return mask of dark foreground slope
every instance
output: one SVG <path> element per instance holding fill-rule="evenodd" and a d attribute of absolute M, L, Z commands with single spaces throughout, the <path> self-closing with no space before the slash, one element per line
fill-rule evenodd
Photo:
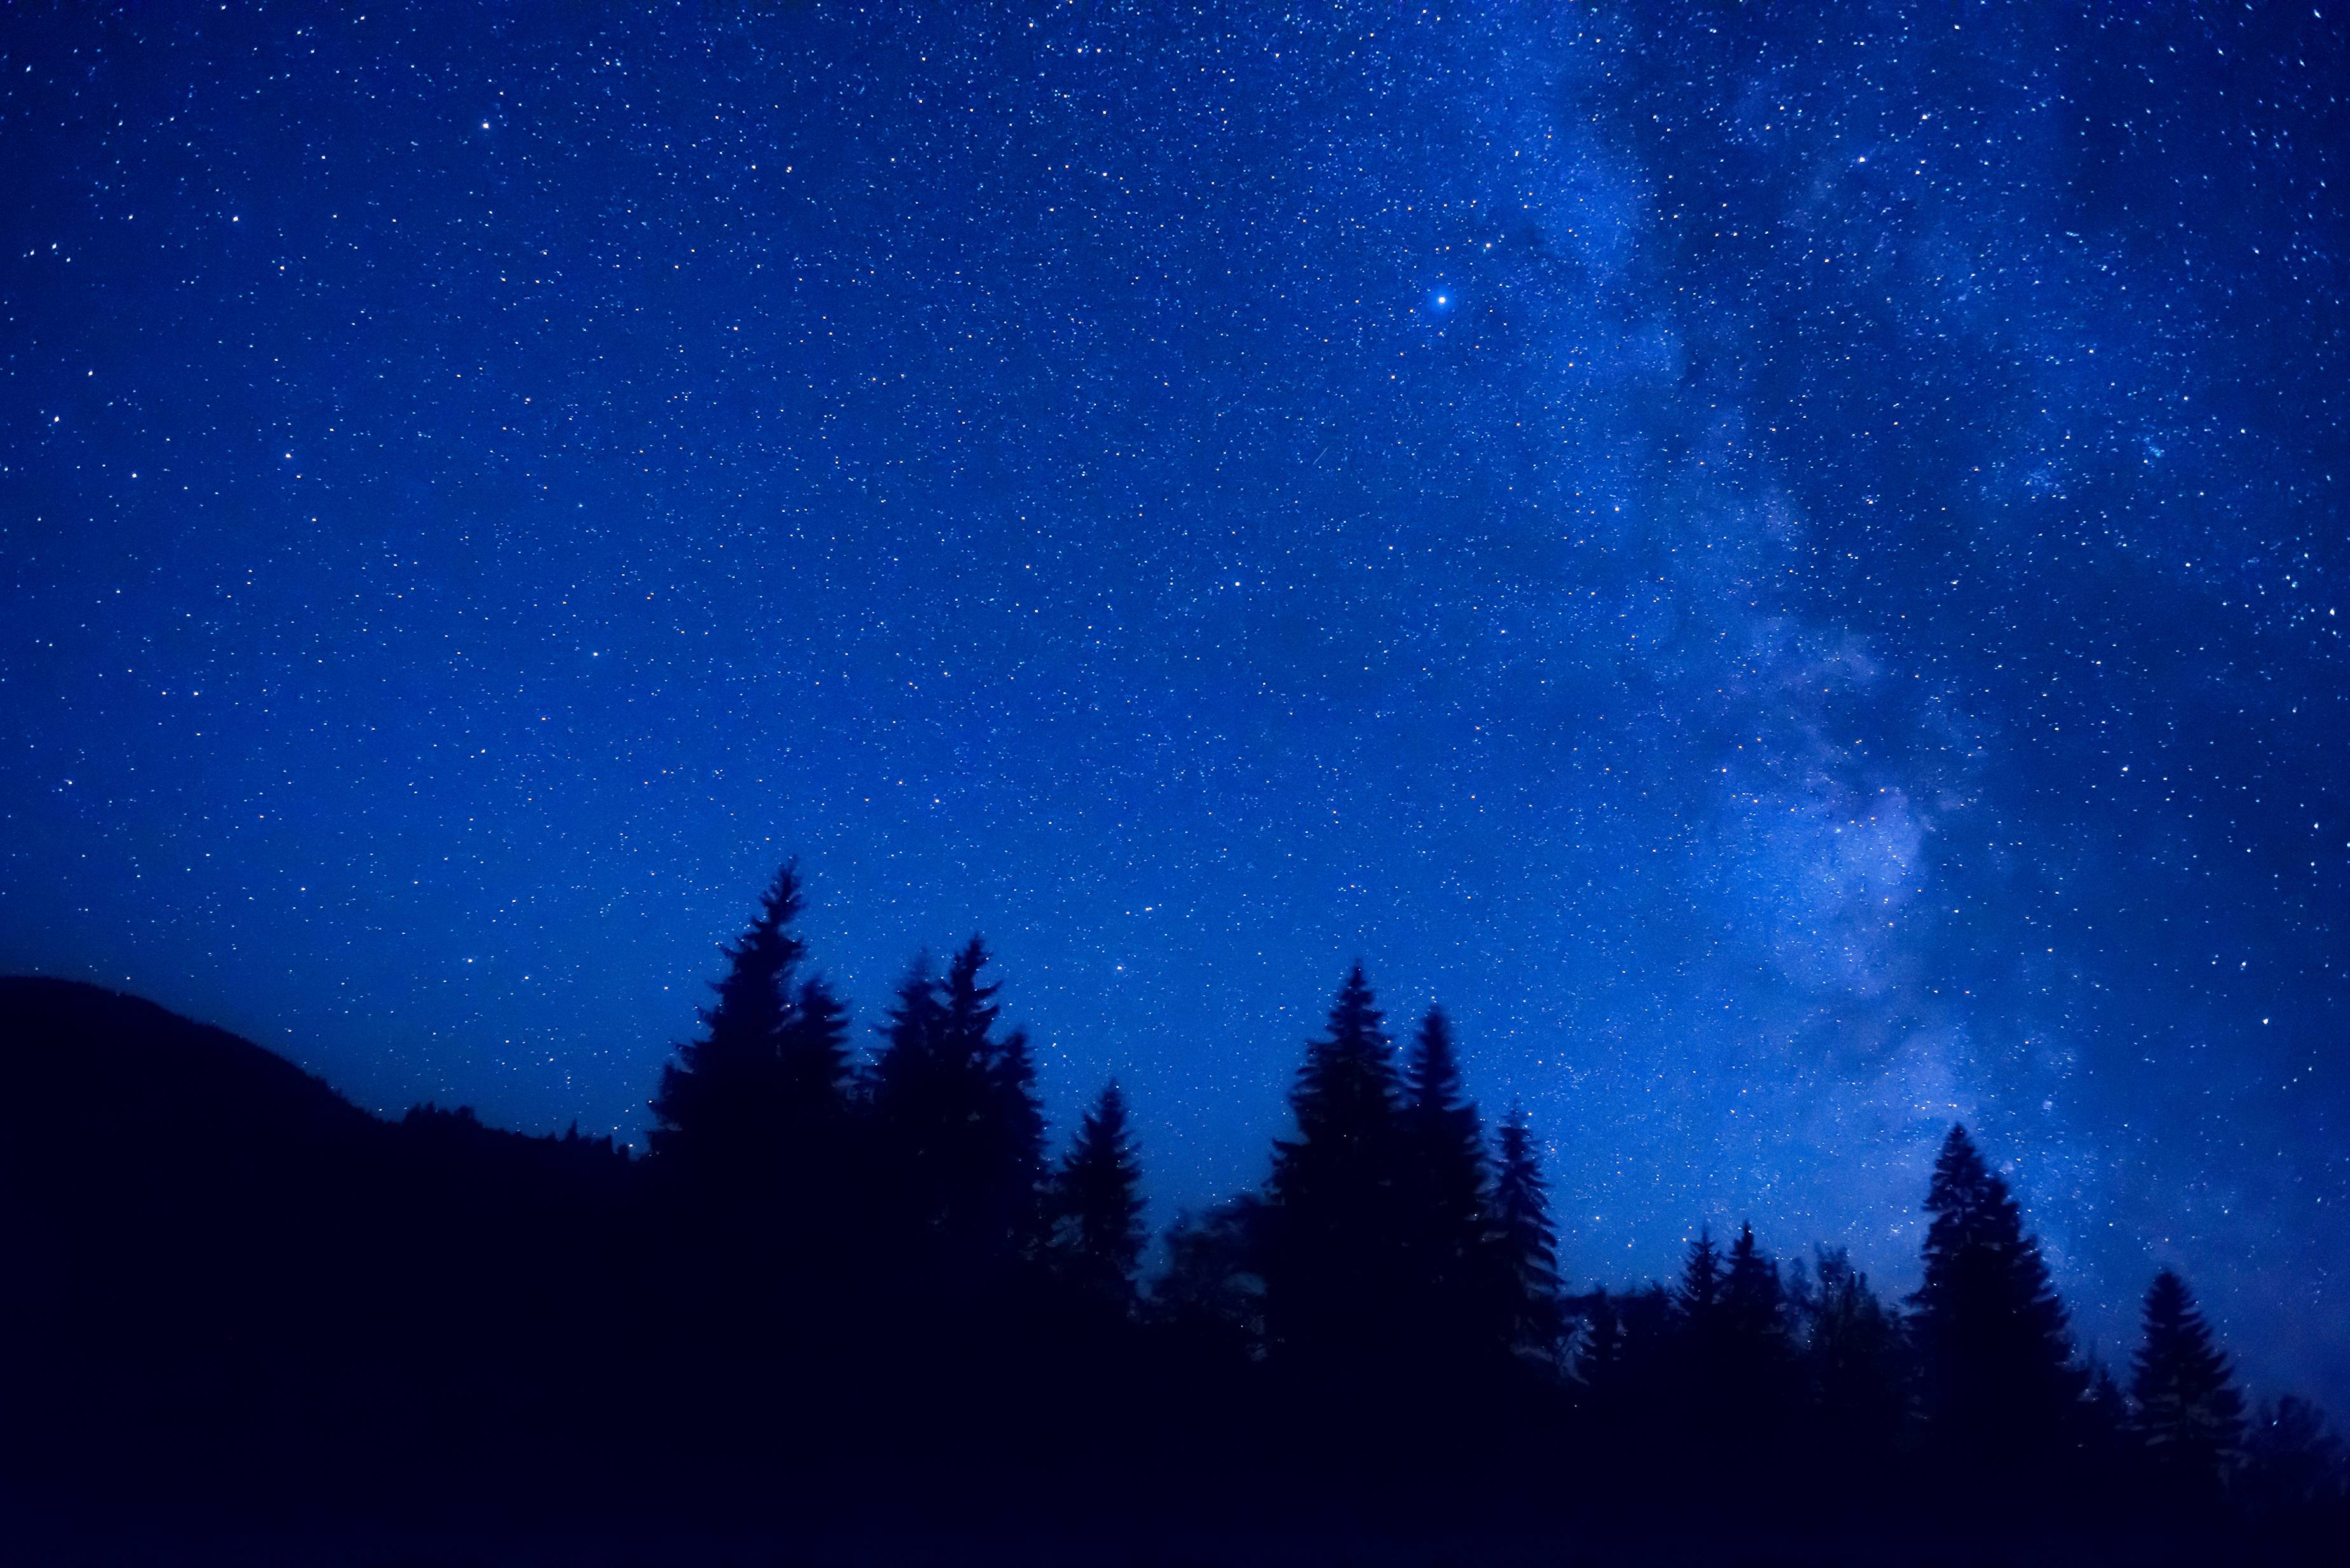
<path fill-rule="evenodd" d="M 1344 1342 L 1343 1352 L 1267 1348 L 1246 1204 L 1171 1246 L 1179 1263 L 1142 1306 L 1109 1309 L 1035 1259 L 983 1275 L 885 1220 L 902 1182 L 857 1153 L 761 1207 L 596 1140 L 523 1137 L 428 1106 L 383 1121 L 265 1049 L 127 996 L 53 980 L 0 979 L 0 1563 L 897 1563 L 1278 1564 L 2315 1563 L 2337 1560 L 2339 1500 L 2290 1516 L 2176 1496 L 2078 1449 L 2033 1471 L 1987 1449 L 1934 1449 L 1911 1419 L 1861 1426 L 1754 1414 L 1770 1391 L 1633 1334 L 1612 1363 L 1499 1366 L 1426 1344 Z M 1661 1291 L 1604 1308 L 1668 1311 Z"/>
<path fill-rule="evenodd" d="M 1173 1469 L 1212 1471 L 1194 1437 L 1228 1416 L 1212 1373 L 1177 1357 L 1146 1366 L 1123 1341 L 1059 1319 L 1052 1303 L 945 1285 L 878 1300 L 872 1258 L 783 1270 L 772 1237 L 736 1217 L 714 1225 L 647 1165 L 602 1140 L 525 1137 L 428 1106 L 384 1121 L 262 1047 L 133 998 L 64 981 L 0 978 L 0 1561 L 691 1563 L 708 1561 L 1202 1561 L 1166 1538 L 1225 1537 L 1222 1501 L 1183 1499 Z"/>
<path fill-rule="evenodd" d="M 0 979 L 0 1230 L 8 1239 L 0 1303 L 0 1443 L 18 1490 L 83 1501 L 118 1521 L 144 1511 L 165 1523 L 177 1511 L 371 1501 L 399 1488 L 435 1488 L 493 1469 L 559 1470 L 587 1432 L 616 1420 L 626 1397 L 594 1374 L 613 1334 L 626 1326 L 638 1205 L 629 1161 L 602 1141 L 524 1137 L 427 1107 L 389 1123 L 356 1108 L 326 1085 L 259 1046 L 133 998 L 68 981 Z"/>

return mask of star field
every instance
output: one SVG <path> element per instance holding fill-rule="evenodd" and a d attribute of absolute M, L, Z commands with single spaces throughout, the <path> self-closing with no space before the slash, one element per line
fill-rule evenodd
<path fill-rule="evenodd" d="M 802 857 L 815 952 L 870 1021 L 913 951 L 987 932 L 1061 1116 L 1113 1073 L 1132 1097 L 1159 1216 L 1259 1179 L 1302 1042 L 1357 955 L 1396 1018 L 1441 999 L 1489 1114 L 1523 1098 L 1547 1143 L 1571 1280 L 1620 1282 L 1667 1269 L 1687 1234 L 1748 1218 L 1782 1254 L 1842 1237 L 1880 1281 L 1908 1288 L 1931 1152 L 1962 1117 L 2016 1180 L 2085 1334 L 2116 1360 L 2156 1264 L 2185 1269 L 2260 1390 L 2292 1382 L 2350 1404 L 2335 1274 L 2350 1250 L 2350 1080 L 2342 1064 L 2350 832 L 2341 573 L 2350 564 L 2345 24 L 2325 6 L 1509 7 L 713 5 L 19 9 L 0 21 L 0 106 L 14 193 L 0 221 L 0 964 L 101 980 L 244 1032 L 378 1108 L 463 1101 L 509 1125 L 639 1132 L 655 1074 L 776 861 Z"/>

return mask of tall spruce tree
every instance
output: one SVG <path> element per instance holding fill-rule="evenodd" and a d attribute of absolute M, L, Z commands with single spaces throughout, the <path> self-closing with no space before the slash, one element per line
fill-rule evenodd
<path fill-rule="evenodd" d="M 1711 1239 L 1710 1226 L 1701 1226 L 1700 1236 L 1689 1244 L 1675 1302 L 1682 1321 L 1693 1335 L 1713 1335 L 1721 1333 L 1723 1313 L 1724 1272 L 1720 1249 Z"/>
<path fill-rule="evenodd" d="M 983 1092 L 973 1195 L 983 1195 L 985 1244 L 990 1253 L 1008 1260 L 1029 1255 L 1040 1239 L 1041 1204 L 1045 1179 L 1045 1125 L 1029 1039 L 1024 1028 L 998 1032 L 1000 983 L 983 983 L 979 976 L 993 958 L 981 937 L 973 935 L 951 961 L 944 987 L 947 1027 L 959 1058 L 975 1063 Z"/>
<path fill-rule="evenodd" d="M 1531 1129 L 1522 1106 L 1513 1103 L 1498 1128 L 1498 1158 L 1492 1199 L 1492 1243 L 1501 1294 L 1501 1325 L 1508 1349 L 1516 1355 L 1554 1366 L 1560 1361 L 1564 1326 L 1556 1255 L 1556 1232 L 1550 1213 L 1547 1186 Z M 1611 1333 L 1619 1326 L 1612 1312 L 1606 1316 Z"/>
<path fill-rule="evenodd" d="M 1574 1300 L 1581 1327 L 1574 1346 L 1573 1371 L 1575 1378 L 1602 1405 L 1611 1405 L 1623 1390 L 1629 1359 L 1628 1334 L 1624 1300 L 1601 1287 Z"/>
<path fill-rule="evenodd" d="M 779 1149 L 775 1167 L 778 1186 L 778 1229 L 784 1244 L 795 1251 L 798 1272 L 837 1276 L 847 1256 L 859 1246 L 873 1216 L 860 1210 L 867 1177 L 848 1051 L 847 1009 L 822 976 L 811 976 L 801 983 L 781 1033 L 778 1050 L 775 1126 Z"/>
<path fill-rule="evenodd" d="M 801 984 L 779 1039 L 780 1090 L 785 1112 L 793 1123 L 812 1128 L 827 1127 L 844 1118 L 848 1106 L 847 1092 L 850 1075 L 847 1009 L 822 976 L 812 976 Z"/>
<path fill-rule="evenodd" d="M 1720 1294 L 1721 1397 L 1729 1437 L 1750 1443 L 1765 1439 L 1779 1431 L 1792 1413 L 1794 1382 L 1786 1291 L 1776 1262 L 1760 1248 L 1750 1223 L 1742 1223 L 1722 1272 Z"/>
<path fill-rule="evenodd" d="M 1731 1335 L 1725 1296 L 1727 1277 L 1721 1249 L 1711 1239 L 1710 1226 L 1701 1225 L 1700 1234 L 1687 1248 L 1679 1281 L 1671 1294 L 1673 1357 L 1663 1372 L 1659 1398 L 1679 1426 L 1679 1438 L 1698 1449 L 1711 1449 L 1725 1437 L 1724 1413 L 1730 1401 Z"/>
<path fill-rule="evenodd" d="M 656 1158 L 707 1189 L 730 1188 L 745 1200 L 773 1179 L 781 1147 L 782 1054 L 785 1036 L 795 1020 L 790 982 L 806 948 L 789 929 L 803 906 L 796 866 L 787 863 L 775 877 L 750 927 L 725 951 L 728 971 L 712 986 L 716 1000 L 701 1012 L 702 1038 L 678 1047 L 677 1059 L 664 1065 L 651 1107 L 656 1120 L 649 1137 Z"/>
<path fill-rule="evenodd" d="M 1130 1133 L 1125 1100 L 1117 1083 L 1110 1083 L 1083 1119 L 1055 1173 L 1051 1198 L 1051 1255 L 1057 1273 L 1084 1295 L 1126 1311 L 1135 1304 L 1137 1268 L 1144 1241 L 1139 1162 Z"/>
<path fill-rule="evenodd" d="M 2167 1266 L 2158 1272 L 2144 1300 L 2144 1341 L 2134 1357 L 2132 1427 L 2151 1459 L 2172 1483 L 2204 1489 L 2217 1486 L 2235 1465 L 2242 1446 L 2243 1405 L 2228 1356 L 2218 1346 L 2183 1278 Z"/>
<path fill-rule="evenodd" d="M 1484 1142 L 1477 1109 L 1466 1096 L 1450 1022 L 1440 1008 L 1430 1008 L 1405 1057 L 1401 1124 L 1408 1279 L 1416 1294 L 1419 1355 L 1447 1357 L 1464 1352 L 1483 1329 L 1481 1319 L 1492 1298 L 1492 1261 L 1486 1210 L 1488 1174 Z"/>
<path fill-rule="evenodd" d="M 878 1029 L 883 1043 L 867 1070 L 864 1092 L 875 1130 L 874 1201 L 883 1250 L 909 1249 L 913 1257 L 900 1256 L 902 1263 L 931 1254 L 941 1246 L 951 1219 L 953 1143 L 969 1114 L 967 1088 L 957 1083 L 942 1045 L 943 1029 L 938 978 L 929 951 L 918 955 L 898 984 L 892 1003 Z"/>
<path fill-rule="evenodd" d="M 1878 1465 L 1894 1451 L 1904 1417 L 1905 1401 L 1902 1328 L 1898 1317 L 1868 1285 L 1866 1276 L 1853 1267 L 1844 1248 L 1819 1248 L 1814 1285 L 1794 1293 L 1795 1313 L 1801 1322 L 1801 1370 L 1809 1409 L 1828 1450 L 1848 1464 L 1856 1459 Z"/>
<path fill-rule="evenodd" d="M 2017 1469 L 2063 1443 L 2085 1380 L 2074 1360 L 2065 1310 L 2056 1294 L 2036 1240 L 2024 1234 L 2019 1208 L 2003 1179 L 1985 1163 L 1962 1127 L 1953 1127 L 1938 1158 L 1925 1207 L 1931 1217 L 1924 1248 L 1924 1281 L 1911 1298 L 1929 1433 L 1945 1454 L 1993 1469 Z"/>
<path fill-rule="evenodd" d="M 1742 1342 L 1774 1347 L 1783 1344 L 1787 1334 L 1785 1293 L 1776 1262 L 1759 1249 L 1751 1222 L 1744 1222 L 1730 1251 L 1721 1283 L 1722 1306 L 1730 1333 Z"/>
<path fill-rule="evenodd" d="M 1399 1304 L 1409 1298 L 1399 1086 L 1390 1044 L 1371 989 L 1359 964 L 1351 970 L 1331 1007 L 1325 1034 L 1310 1042 L 1291 1099 L 1297 1134 L 1276 1141 L 1266 1212 L 1265 1282 L 1268 1330 L 1279 1351 L 1298 1363 L 1344 1363 L 1383 1352 L 1392 1344 Z"/>
<path fill-rule="evenodd" d="M 976 1284 L 1027 1253 L 1035 1241 L 1044 1168 L 1044 1118 L 1035 1090 L 1035 1069 L 1024 1032 L 998 1033 L 997 987 L 980 979 L 990 954 L 976 935 L 954 956 L 943 979 L 935 975 L 925 955 L 909 972 L 882 1028 L 885 1043 L 871 1072 L 869 1092 L 877 1134 L 883 1203 L 909 1233 L 918 1256 L 962 1285 Z"/>

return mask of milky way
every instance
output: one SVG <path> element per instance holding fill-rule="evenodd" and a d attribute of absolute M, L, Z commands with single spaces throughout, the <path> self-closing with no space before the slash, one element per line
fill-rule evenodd
<path fill-rule="evenodd" d="M 1134 1099 L 1160 1216 L 1259 1179 L 1302 1041 L 1357 955 L 1399 1017 L 1443 1001 L 1489 1111 L 1522 1098 L 1547 1141 L 1575 1282 L 1663 1271 L 1696 1227 L 1747 1219 L 1784 1254 L 1843 1238 L 1887 1286 L 1910 1284 L 1926 1162 L 1955 1117 L 2008 1167 L 2099 1352 L 2126 1355 L 2135 1297 L 2159 1262 L 2184 1267 L 2263 1390 L 2292 1381 L 2350 1404 L 2350 1345 L 2333 1276 L 2350 1258 L 2350 1065 L 2341 1058 L 2350 854 L 2344 676 L 2346 30 L 2329 7 L 1714 6 L 699 6 L 16 7 L 0 24 L 9 201 L 0 221 L 0 544 L 12 591 L 0 661 L 0 964 L 102 980 L 248 1033 L 378 1108 L 462 1100 L 510 1125 L 639 1131 L 656 1070 L 777 860 L 802 858 L 816 953 L 870 1017 L 914 951 L 988 932 L 1059 1114 L 1114 1074 Z"/>

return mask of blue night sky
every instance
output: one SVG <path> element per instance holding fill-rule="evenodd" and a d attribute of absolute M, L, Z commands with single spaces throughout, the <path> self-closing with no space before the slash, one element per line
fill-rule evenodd
<path fill-rule="evenodd" d="M 547 4 L 15 5 L 0 20 L 0 967 L 96 979 L 242 1031 L 386 1112 L 430 1096 L 517 1127 L 641 1132 L 657 1070 L 778 860 L 802 857 L 815 953 L 870 1020 L 914 951 L 987 932 L 1059 1119 L 1112 1074 L 1132 1096 L 1159 1215 L 1259 1180 L 1303 1041 L 1357 955 L 1400 1023 L 1433 997 L 1454 1012 L 1487 1110 L 1523 1098 L 1548 1147 L 1572 1282 L 1622 1282 L 1671 1267 L 1687 1235 L 1748 1218 L 1782 1254 L 1842 1238 L 1887 1287 L 1908 1288 L 1932 1148 L 1963 1117 L 2017 1183 L 2086 1337 L 2118 1362 L 2155 1266 L 2184 1268 L 2262 1392 L 2290 1383 L 2350 1405 L 2350 953 L 2344 571 L 2350 566 L 2350 46 L 2332 5 L 1393 5 Z"/>

